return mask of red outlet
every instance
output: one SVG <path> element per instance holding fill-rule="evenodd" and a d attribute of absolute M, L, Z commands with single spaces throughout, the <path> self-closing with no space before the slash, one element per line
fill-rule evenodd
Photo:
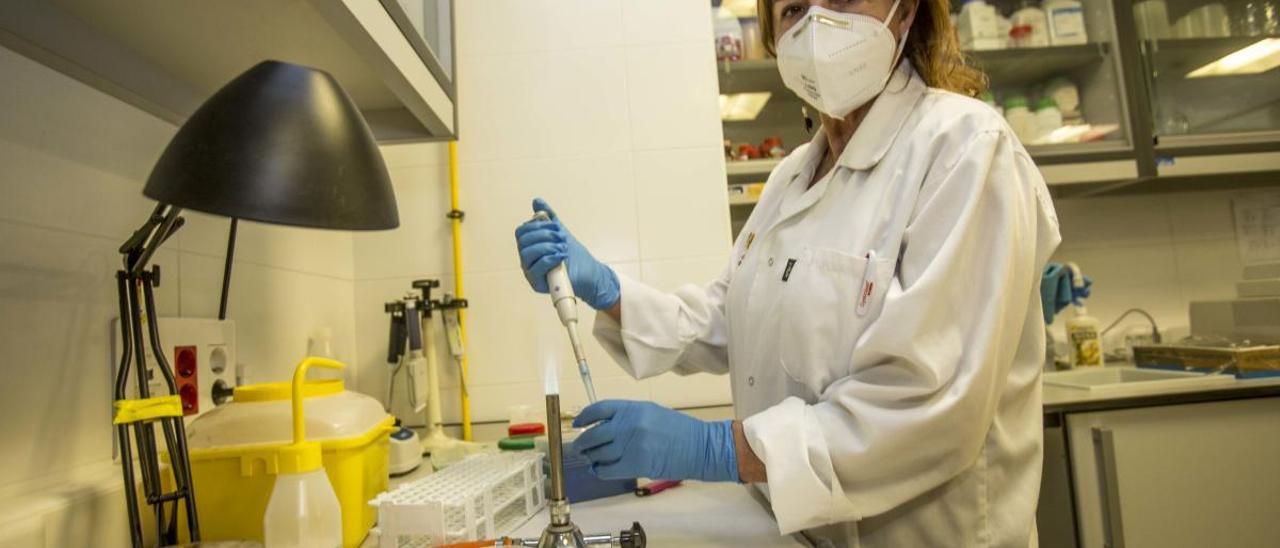
<path fill-rule="evenodd" d="M 193 415 L 199 413 L 199 398 L 197 356 L 197 348 L 193 346 L 175 347 L 174 364 L 175 376 L 179 394 L 182 404 L 184 415 Z"/>

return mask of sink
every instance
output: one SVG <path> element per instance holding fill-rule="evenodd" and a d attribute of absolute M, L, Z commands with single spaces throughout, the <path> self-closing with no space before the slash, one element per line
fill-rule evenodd
<path fill-rule="evenodd" d="M 1235 377 L 1228 375 L 1208 375 L 1197 372 L 1188 372 L 1130 367 L 1100 367 L 1057 372 L 1051 372 L 1043 374 L 1043 381 L 1045 385 L 1088 391 L 1095 394 L 1115 394 L 1157 392 L 1167 389 L 1182 390 L 1200 388 L 1209 388 L 1230 385 L 1235 382 Z"/>

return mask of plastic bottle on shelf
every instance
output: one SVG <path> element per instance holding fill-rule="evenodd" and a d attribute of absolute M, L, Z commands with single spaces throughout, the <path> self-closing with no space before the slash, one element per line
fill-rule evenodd
<path fill-rule="evenodd" d="M 996 9 L 982 0 L 965 0 L 960 11 L 957 21 L 957 29 L 962 48 L 968 50 L 984 50 L 1001 49 L 1005 47 L 1005 42 L 999 34 Z"/>
<path fill-rule="evenodd" d="M 1012 28 L 1012 24 L 1011 20 L 998 12 L 997 13 L 997 31 L 1004 48 L 1009 48 L 1013 47 L 1011 35 Z"/>
<path fill-rule="evenodd" d="M 740 61 L 743 56 L 743 28 L 737 17 L 728 9 L 721 7 L 716 12 L 714 23 L 716 54 L 717 61 Z"/>
<path fill-rule="evenodd" d="M 1034 115 L 1036 141 L 1043 140 L 1057 130 L 1063 127 L 1063 116 L 1053 98 L 1047 96 L 1041 98 L 1036 102 Z"/>
<path fill-rule="evenodd" d="M 1071 45 L 1086 44 L 1088 40 L 1084 16 L 1083 6 L 1081 0 L 1046 0 L 1042 5 L 1047 17 L 1049 41 L 1051 45 Z"/>
<path fill-rule="evenodd" d="M 1081 118 L 1079 88 L 1071 81 L 1064 77 L 1055 77 L 1048 82 L 1044 90 L 1044 94 L 1053 99 L 1065 120 L 1077 120 Z"/>
<path fill-rule="evenodd" d="M 1044 47 L 1049 45 L 1048 22 L 1046 12 L 1038 6 L 1034 0 L 1024 0 L 1020 8 L 1012 14 L 1011 19 L 1012 27 L 1011 34 L 1014 38 L 1014 46 L 1023 48 L 1032 47 Z"/>
<path fill-rule="evenodd" d="M 1004 106 L 1004 116 L 1019 140 L 1025 144 L 1029 144 L 1035 137 L 1036 124 L 1034 116 L 1028 108 L 1027 97 L 1020 95 L 1012 95 L 1006 98 Z"/>

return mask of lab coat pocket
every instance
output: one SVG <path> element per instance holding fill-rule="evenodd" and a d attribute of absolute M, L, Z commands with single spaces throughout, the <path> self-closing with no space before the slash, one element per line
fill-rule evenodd
<path fill-rule="evenodd" d="M 832 382 L 848 375 L 853 347 L 864 331 L 879 315 L 886 292 L 893 276 L 896 258 L 885 259 L 876 257 L 873 252 L 859 256 L 823 248 L 806 248 L 794 267 L 794 271 L 783 284 L 779 331 L 782 343 L 779 353 L 781 366 L 790 378 L 810 389 L 805 398 L 814 402 Z"/>

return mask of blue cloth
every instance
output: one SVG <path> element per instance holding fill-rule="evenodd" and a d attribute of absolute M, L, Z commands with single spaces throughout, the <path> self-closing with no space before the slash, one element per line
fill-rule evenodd
<path fill-rule="evenodd" d="M 673 480 L 696 479 L 704 481 L 739 481 L 737 461 L 731 421 L 706 422 L 651 402 L 616 400 L 604 400 L 586 407 L 573 422 L 574 428 L 595 424 L 574 441 L 573 448 L 591 461 L 593 474 L 605 479 L 614 479 L 642 477 Z"/>
<path fill-rule="evenodd" d="M 527 281 L 536 292 L 548 293 L 546 274 L 563 261 L 567 261 L 567 273 L 575 295 L 596 310 L 603 310 L 613 307 L 620 299 L 620 287 L 618 279 L 612 269 L 595 259 L 583 245 L 576 240 L 545 201 L 540 198 L 533 200 L 534 212 L 545 211 L 550 217 L 550 221 L 529 221 L 516 228 L 515 235 L 522 268 Z"/>
<path fill-rule="evenodd" d="M 1077 288 L 1073 286 L 1073 273 L 1070 268 L 1060 263 L 1049 263 L 1044 270 L 1040 287 L 1044 319 L 1046 324 L 1051 324 L 1056 314 L 1060 312 L 1071 304 L 1082 305 L 1084 299 L 1089 297 L 1091 293 L 1092 280 L 1088 275 L 1084 276 L 1083 287 Z"/>

